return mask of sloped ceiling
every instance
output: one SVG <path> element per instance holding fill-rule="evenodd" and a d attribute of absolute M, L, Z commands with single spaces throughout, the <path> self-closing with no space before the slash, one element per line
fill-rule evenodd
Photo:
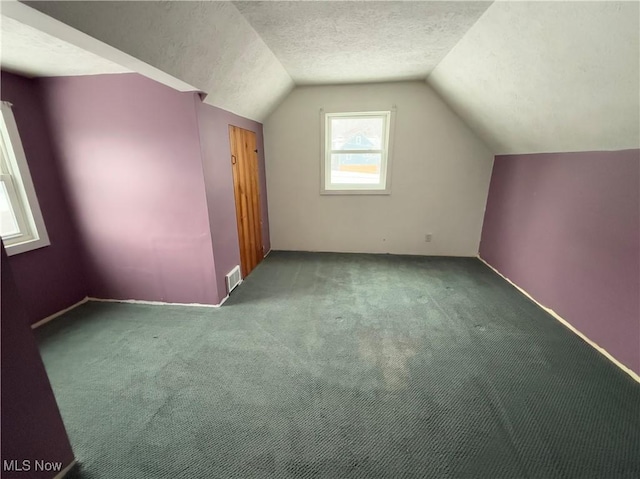
<path fill-rule="evenodd" d="M 296 84 L 323 84 L 414 79 L 427 77 L 427 82 L 497 154 L 627 149 L 640 147 L 640 15 L 638 2 L 380 2 L 221 2 L 140 2 L 48 1 L 27 4 L 209 94 L 205 102 L 261 122 Z"/>
<path fill-rule="evenodd" d="M 189 2 L 127 1 L 121 2 L 85 1 L 30 1 L 24 3 L 93 37 L 127 53 L 207 93 L 206 102 L 260 122 L 297 84 L 377 82 L 424 78 L 457 42 L 491 3 L 486 1 L 414 2 L 328 2 L 324 1 L 296 2 L 229 2 L 221 1 Z"/>
<path fill-rule="evenodd" d="M 493 4 L 428 77 L 427 81 L 445 100 L 498 154 L 628 149 L 640 147 L 640 15 L 639 2 L 498 2 Z"/>
<path fill-rule="evenodd" d="M 297 84 L 322 84 L 374 82 L 408 80 L 422 80 L 463 36 L 489 6 L 489 2 L 440 1 L 422 2 L 393 1 L 379 2 L 346 1 L 338 2 L 314 1 L 275 2 L 248 1 L 233 2 L 274 53 Z"/>
<path fill-rule="evenodd" d="M 2 23 L 0 49 L 0 61 L 2 69 L 19 73 L 24 76 L 67 76 L 130 72 L 131 70 L 39 30 L 19 22 L 11 18 L 2 18 Z"/>
<path fill-rule="evenodd" d="M 230 2 L 159 2 L 155 1 L 109 2 L 93 1 L 51 2 L 24 2 L 32 7 L 158 68 L 208 93 L 205 102 L 248 118 L 260 121 L 287 95 L 294 85 L 292 79 L 272 52 L 247 21 Z"/>

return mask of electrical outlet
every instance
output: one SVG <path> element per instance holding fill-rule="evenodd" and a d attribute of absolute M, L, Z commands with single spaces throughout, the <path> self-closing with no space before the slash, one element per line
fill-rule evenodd
<path fill-rule="evenodd" d="M 429 233 L 425 235 L 425 242 L 431 242 L 432 240 L 432 235 L 433 234 Z"/>

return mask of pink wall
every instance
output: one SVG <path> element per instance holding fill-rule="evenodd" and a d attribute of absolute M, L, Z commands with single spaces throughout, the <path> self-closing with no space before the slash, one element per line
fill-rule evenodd
<path fill-rule="evenodd" d="M 500 156 L 495 158 L 480 247 L 480 256 L 504 275 L 528 292 L 540 303 L 554 310 L 576 328 L 635 372 L 640 373 L 640 150 Z"/>
<path fill-rule="evenodd" d="M 260 174 L 260 191 L 263 247 L 266 254 L 270 249 L 270 245 L 264 152 L 263 129 L 262 124 L 205 104 L 196 99 L 196 103 L 201 145 L 212 239 L 217 271 L 218 296 L 223 299 L 226 295 L 225 275 L 235 266 L 240 264 L 240 259 L 232 172 L 230 156 L 229 125 L 233 125 L 256 133 Z"/>
<path fill-rule="evenodd" d="M 85 260 L 89 295 L 101 298 L 215 304 L 219 302 L 202 166 L 194 93 L 181 93 L 136 74 L 122 74 L 44 79 L 40 81 L 47 112 L 50 116 L 56 154 L 60 159 L 73 210 L 78 220 L 80 237 L 86 252 Z"/>
<path fill-rule="evenodd" d="M 0 325 L 2 373 L 1 378 L 1 461 L 18 460 L 21 466 L 23 460 L 30 460 L 31 470 L 27 472 L 10 472 L 5 469 L 1 474 L 3 478 L 50 478 L 54 475 L 50 472 L 36 472 L 33 460 L 41 460 L 62 463 L 62 467 L 69 465 L 74 457 L 60 413 L 34 338 L 22 300 L 15 284 L 10 265 L 3 246 L 0 241 L 1 268 L 1 298 Z"/>
<path fill-rule="evenodd" d="M 265 252 L 270 250 L 262 124 L 202 103 L 196 94 L 177 92 L 136 74 L 56 78 L 33 80 L 2 72 L 2 96 L 15 104 L 14 110 L 52 243 L 50 247 L 11 257 L 18 286 L 28 305 L 30 321 L 35 322 L 78 301 L 87 295 L 95 297 L 217 304 L 226 294 L 224 275 L 240 262 L 229 146 L 229 124 L 256 132 L 258 142 L 261 179 L 262 234 Z"/>
<path fill-rule="evenodd" d="M 37 81 L 4 72 L 1 72 L 1 98 L 14 104 L 12 108 L 41 208 L 43 216 L 51 242 L 50 246 L 9 257 L 16 284 L 24 301 L 24 306 L 30 322 L 34 323 L 79 301 L 88 295 L 84 277 L 83 258 L 77 238 L 77 230 L 70 212 L 69 202 L 63 185 L 58 163 L 52 152 L 50 133 L 43 108 Z"/>

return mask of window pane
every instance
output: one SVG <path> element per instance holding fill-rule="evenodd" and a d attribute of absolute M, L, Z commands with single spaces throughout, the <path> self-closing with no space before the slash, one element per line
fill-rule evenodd
<path fill-rule="evenodd" d="M 370 118 L 365 117 L 361 118 L 331 118 L 331 141 L 332 149 L 337 150 L 377 150 L 381 149 L 383 134 L 383 118 L 378 117 Z"/>
<path fill-rule="evenodd" d="M 332 184 L 379 184 L 381 180 L 380 175 L 382 154 L 378 153 L 372 154 L 331 154 L 331 175 L 330 180 Z"/>
<path fill-rule="evenodd" d="M 11 206 L 8 193 L 4 182 L 0 182 L 0 236 L 5 237 L 16 235 L 20 233 L 20 230 L 15 215 Z"/>

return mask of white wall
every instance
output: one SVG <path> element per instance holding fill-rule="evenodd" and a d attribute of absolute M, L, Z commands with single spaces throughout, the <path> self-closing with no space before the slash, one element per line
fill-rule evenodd
<path fill-rule="evenodd" d="M 272 248 L 278 250 L 295 250 L 469 256 L 477 254 L 493 159 L 492 153 L 423 81 L 398 83 L 334 86 L 297 87 L 266 120 L 264 126 L 269 212 Z M 391 170 L 391 196 L 320 196 L 320 109 L 352 111 L 390 109 L 394 104 L 397 108 L 393 156 Z M 433 234 L 432 243 L 426 243 L 424 237 L 428 232 Z"/>

